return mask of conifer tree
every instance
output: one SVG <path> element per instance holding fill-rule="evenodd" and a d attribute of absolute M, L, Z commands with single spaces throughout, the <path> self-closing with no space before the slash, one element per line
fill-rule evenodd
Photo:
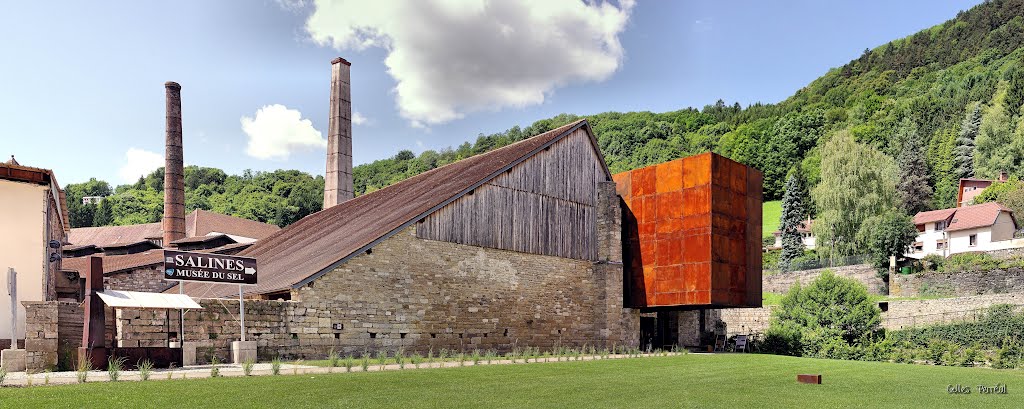
<path fill-rule="evenodd" d="M 113 225 L 113 215 L 109 200 L 103 199 L 97 206 L 93 218 L 92 226 L 102 226 Z"/>
<path fill-rule="evenodd" d="M 974 177 L 974 158 L 975 140 L 979 133 L 982 117 L 980 103 L 975 102 L 968 107 L 967 114 L 962 124 L 953 154 L 953 170 L 955 178 L 958 184 L 959 179 Z"/>
<path fill-rule="evenodd" d="M 782 249 L 779 260 L 780 269 L 788 271 L 793 260 L 803 254 L 804 246 L 801 235 L 798 229 L 806 213 L 804 203 L 806 198 L 801 195 L 802 190 L 796 172 L 791 172 L 786 182 L 783 196 L 780 226 Z"/>
<path fill-rule="evenodd" d="M 930 200 L 932 195 L 932 189 L 928 182 L 928 171 L 921 139 L 918 133 L 916 124 L 908 118 L 904 118 L 899 127 L 898 136 L 903 146 L 898 158 L 899 164 L 899 179 L 897 187 L 904 210 L 910 215 L 927 209 L 927 204 Z"/>

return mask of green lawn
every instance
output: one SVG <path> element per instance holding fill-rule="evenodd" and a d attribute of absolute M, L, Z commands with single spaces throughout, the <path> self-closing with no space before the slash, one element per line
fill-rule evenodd
<path fill-rule="evenodd" d="M 772 236 L 773 232 L 779 229 L 779 225 L 781 214 L 781 200 L 771 201 L 763 202 L 762 219 L 762 233 L 764 237 Z"/>
<path fill-rule="evenodd" d="M 131 382 L 0 389 L 0 407 L 24 408 L 47 407 L 208 407 L 225 408 L 286 407 L 644 407 L 720 407 L 724 408 L 793 407 L 904 407 L 908 408 L 933 407 L 1020 407 L 1024 390 L 1024 371 L 827 360 L 748 354 L 691 355 L 580 362 L 541 363 L 340 374 Z M 977 384 L 1007 384 L 1008 395 L 984 395 L 977 392 Z M 795 378 L 798 373 L 821 373 L 824 381 L 822 385 L 797 384 Z M 973 388 L 970 395 L 952 395 L 946 392 L 949 384 L 959 384 Z"/>

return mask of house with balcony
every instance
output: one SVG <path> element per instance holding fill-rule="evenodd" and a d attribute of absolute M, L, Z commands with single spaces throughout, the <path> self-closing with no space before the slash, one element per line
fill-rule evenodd
<path fill-rule="evenodd" d="M 922 212 L 915 215 L 914 221 L 919 233 L 908 256 L 919 259 L 930 254 L 946 256 L 958 253 L 978 251 L 991 251 L 1024 246 L 1024 241 L 1013 240 L 1018 226 L 1012 210 L 995 202 L 980 204 Z"/>

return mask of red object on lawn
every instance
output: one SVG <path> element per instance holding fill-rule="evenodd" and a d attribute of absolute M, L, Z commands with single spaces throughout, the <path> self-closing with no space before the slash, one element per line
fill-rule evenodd
<path fill-rule="evenodd" d="M 821 384 L 822 376 L 819 374 L 798 374 L 797 377 L 797 381 L 801 383 L 816 384 Z"/>

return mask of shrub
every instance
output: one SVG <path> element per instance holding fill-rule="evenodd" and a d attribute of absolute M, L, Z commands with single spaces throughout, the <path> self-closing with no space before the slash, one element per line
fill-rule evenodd
<path fill-rule="evenodd" d="M 999 369 L 1012 369 L 1020 366 L 1022 358 L 1022 346 L 1016 339 L 1008 338 L 1003 342 L 1003 345 L 997 350 L 996 355 L 993 360 L 992 367 Z"/>
<path fill-rule="evenodd" d="M 996 259 L 987 253 L 958 253 L 950 256 L 946 261 L 944 265 L 944 271 L 949 272 L 975 271 L 992 270 L 1000 267 L 1000 261 Z"/>
<path fill-rule="evenodd" d="M 411 363 L 415 366 L 413 367 L 418 369 L 421 362 L 422 362 L 422 358 L 420 354 L 417 352 L 418 353 L 413 353 L 410 359 Z"/>
<path fill-rule="evenodd" d="M 1 367 L 0 368 L 0 385 L 1 387 L 7 375 L 7 372 L 5 368 Z"/>
<path fill-rule="evenodd" d="M 279 357 L 276 357 L 272 360 L 271 365 L 272 375 L 280 375 L 280 371 L 281 369 L 282 363 Z"/>
<path fill-rule="evenodd" d="M 382 351 L 378 351 L 377 358 L 380 369 L 383 370 L 387 363 L 389 353 L 385 350 L 380 350 Z"/>
<path fill-rule="evenodd" d="M 108 374 L 110 381 L 114 382 L 118 381 L 124 366 L 125 358 L 123 357 L 118 358 L 110 357 L 108 359 Z"/>
<path fill-rule="evenodd" d="M 395 358 L 396 362 L 399 366 L 400 369 L 404 369 L 405 364 L 404 349 L 405 348 L 400 348 L 396 351 Z"/>
<path fill-rule="evenodd" d="M 929 271 L 943 271 L 946 260 L 942 255 L 936 254 L 929 254 L 921 259 L 922 269 Z"/>
<path fill-rule="evenodd" d="M 344 365 L 346 372 L 351 372 L 352 368 L 354 365 L 354 359 L 351 354 L 345 356 Z"/>
<path fill-rule="evenodd" d="M 863 360 L 872 361 L 886 362 L 894 359 L 895 351 L 895 341 L 887 338 L 870 344 L 865 347 L 864 350 Z"/>
<path fill-rule="evenodd" d="M 944 340 L 962 346 L 970 345 L 978 349 L 995 349 L 1001 347 L 1007 338 L 1017 338 L 1024 333 L 1024 312 L 1014 313 L 1012 305 L 994 305 L 987 310 L 972 322 L 962 322 L 896 330 L 887 332 L 887 336 L 897 342 L 901 343 L 905 342 L 915 347 L 927 347 L 932 340 Z"/>
<path fill-rule="evenodd" d="M 328 357 L 328 362 L 329 368 L 334 368 L 340 366 L 338 365 L 339 363 L 340 357 L 336 351 L 332 348 L 329 352 Z"/>
<path fill-rule="evenodd" d="M 243 370 L 244 376 L 251 376 L 251 373 L 254 366 L 255 362 L 252 358 L 246 358 L 242 364 L 242 368 Z"/>
<path fill-rule="evenodd" d="M 369 371 L 368 370 L 370 363 L 370 356 L 368 352 L 364 352 L 362 356 L 361 363 L 361 368 L 363 372 Z"/>
<path fill-rule="evenodd" d="M 78 383 L 84 383 L 87 381 L 88 373 L 92 368 L 91 359 L 88 354 L 84 354 L 79 356 L 76 371 L 76 375 Z"/>
<path fill-rule="evenodd" d="M 147 381 L 150 377 L 153 367 L 153 363 L 149 359 L 145 359 L 140 362 L 137 365 L 140 375 L 141 381 Z"/>
<path fill-rule="evenodd" d="M 220 376 L 219 367 L 219 359 L 215 356 L 214 356 L 211 361 L 211 366 L 210 377 L 215 378 Z"/>

